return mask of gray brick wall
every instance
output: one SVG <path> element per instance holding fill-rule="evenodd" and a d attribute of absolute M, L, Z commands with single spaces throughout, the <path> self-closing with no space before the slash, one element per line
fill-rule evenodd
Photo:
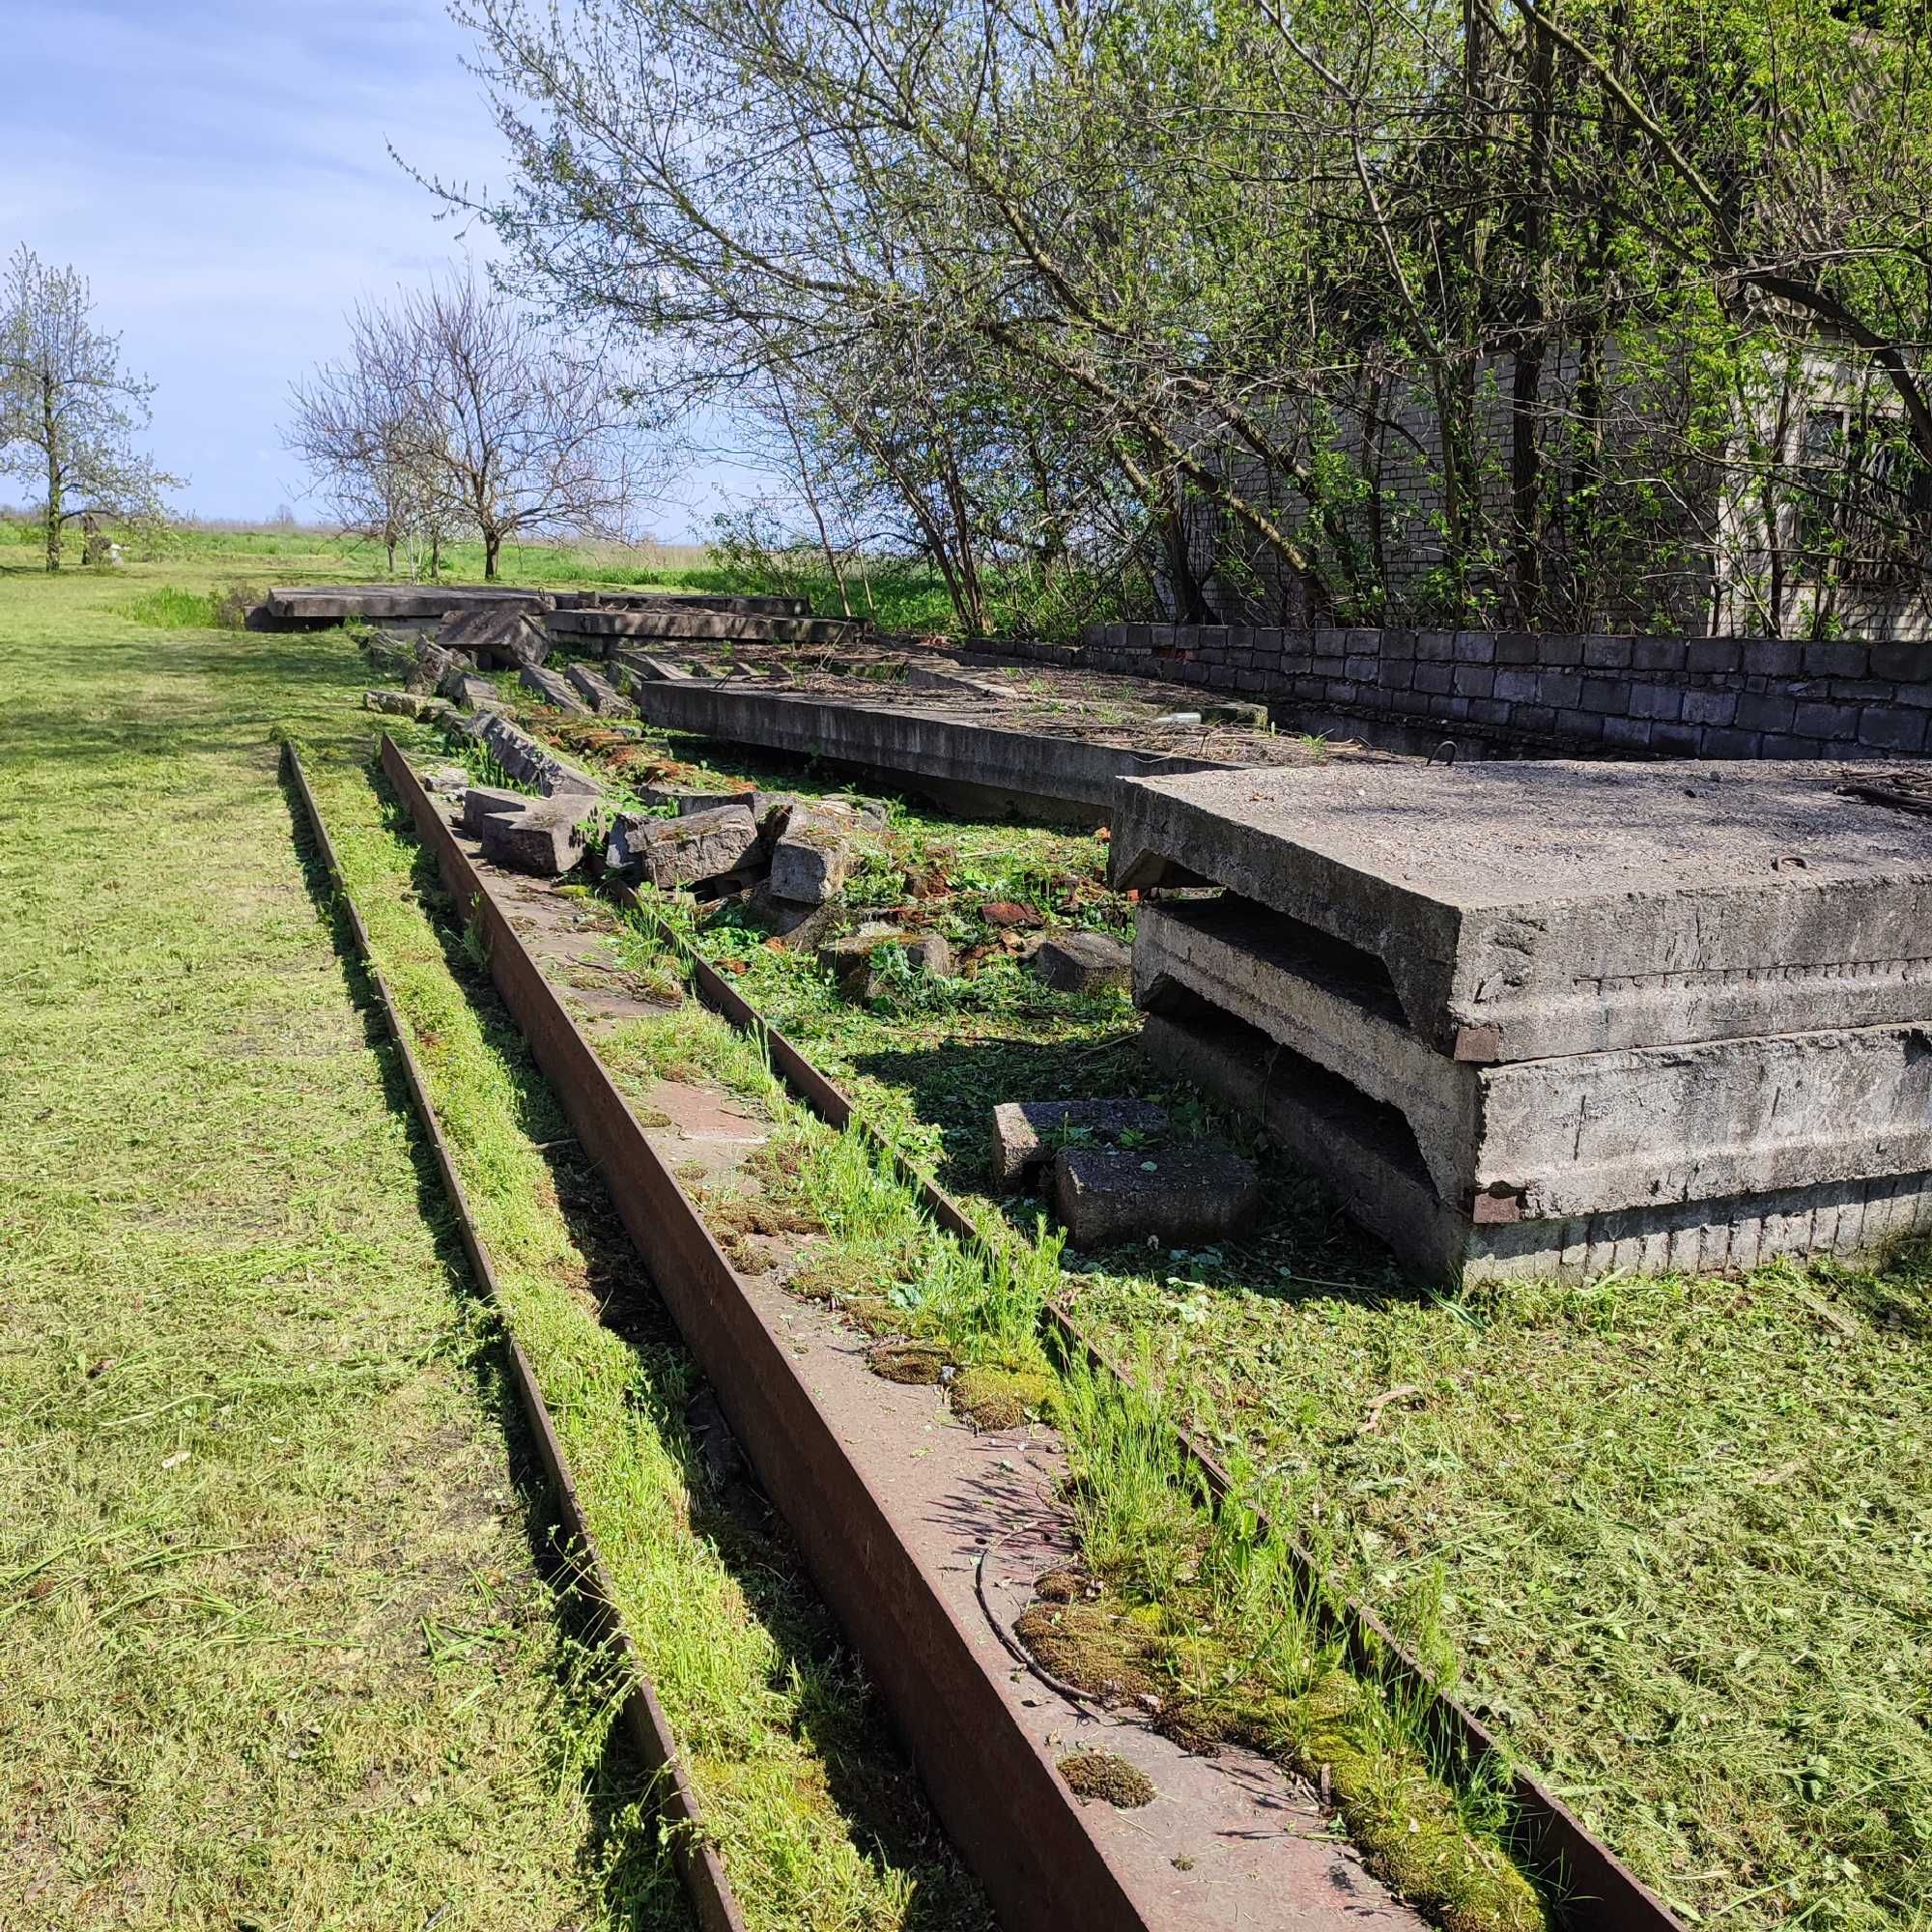
<path fill-rule="evenodd" d="M 1165 679 L 1360 720 L 1370 739 L 1377 722 L 1410 730 L 1435 724 L 1504 747 L 1627 755 L 1780 757 L 1921 754 L 1932 751 L 1932 642 L 1804 642 L 1780 639 L 1532 636 L 1476 632 L 1294 630 L 1264 627 L 1117 624 L 1089 627 L 1076 646 L 999 644 L 1002 654 Z"/>

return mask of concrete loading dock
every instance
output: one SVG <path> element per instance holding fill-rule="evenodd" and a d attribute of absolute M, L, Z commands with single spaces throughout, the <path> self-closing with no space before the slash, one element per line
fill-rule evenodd
<path fill-rule="evenodd" d="M 1200 775 L 1124 781 L 1114 832 L 1114 883 L 1125 889 L 1208 883 L 1224 895 L 1148 906 L 1136 945 L 1136 989 L 1152 1053 L 1254 1112 L 1340 1189 L 1353 1212 L 1419 1270 L 1475 1275 L 1728 1265 L 1789 1251 L 1863 1251 L 1932 1220 L 1932 823 L 1902 786 L 1895 804 L 1848 789 L 1842 770 L 1811 763 L 1638 767 L 1553 763 Z"/>

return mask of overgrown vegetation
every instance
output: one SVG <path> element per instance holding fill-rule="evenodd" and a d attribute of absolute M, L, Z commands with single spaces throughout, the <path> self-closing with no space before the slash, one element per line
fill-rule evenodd
<path fill-rule="evenodd" d="M 716 1492 L 683 1419 L 700 1384 L 586 1165 L 539 1150 L 569 1142 L 567 1127 L 483 977 L 447 932 L 451 913 L 399 813 L 373 790 L 360 747 L 354 760 L 322 764 L 312 776 L 380 960 L 409 1019 L 509 1306 L 509 1318 L 551 1405 L 623 1613 L 689 1760 L 687 1766 L 752 1927 L 917 1928 L 923 1932 L 984 1926 L 984 1906 L 946 1848 L 837 1633 L 805 1585 L 783 1538 L 748 1495 Z M 691 1064 L 688 1019 L 637 1023 L 611 1048 L 625 1063 L 668 1076 Z M 766 1077 L 754 1052 L 736 1062 L 738 1084 L 753 1088 Z"/>
<path fill-rule="evenodd" d="M 1923 598 L 1932 510 L 1932 288 L 1924 273 L 1924 182 L 1932 161 L 1932 20 L 1906 0 L 1762 0 L 1718 9 L 1672 0 L 1285 8 L 1261 0 L 1189 9 L 1142 0 L 1077 6 L 744 9 L 728 0 L 617 0 L 554 14 L 509 0 L 468 0 L 516 177 L 485 215 L 548 306 L 645 347 L 684 399 L 732 408 L 764 467 L 781 480 L 771 514 L 836 577 L 851 557 L 887 552 L 928 561 L 969 635 L 1000 620 L 1000 582 L 1055 626 L 1133 599 L 1182 620 L 1596 630 L 1712 621 L 1754 632 L 1883 621 L 1892 597 Z"/>
<path fill-rule="evenodd" d="M 1240 1461 L 1336 1576 L 1420 1638 L 1446 1675 L 1637 1869 L 1686 1914 L 1745 1927 L 1923 1925 L 1932 1886 L 1929 1599 L 1932 1595 L 1932 1483 L 1926 1476 L 1932 1261 L 1916 1248 L 1883 1270 L 1776 1265 L 1741 1280 L 1638 1279 L 1446 1295 L 1406 1281 L 1307 1176 L 1193 1096 L 1150 1079 L 1124 1001 L 1071 1002 L 998 968 L 961 990 L 915 983 L 862 1004 L 731 917 L 685 927 L 707 954 L 737 969 L 736 987 L 972 1206 L 1030 1233 L 1037 1205 L 987 1194 L 988 1114 L 994 1100 L 1143 1093 L 1167 1104 L 1181 1137 L 1227 1132 L 1263 1164 L 1266 1205 L 1254 1236 L 1209 1248 L 1077 1257 L 1063 1280 L 1070 1307 L 1225 1455 Z M 955 905 L 1005 895 L 1064 918 L 1045 882 L 1069 873 L 1095 894 L 1089 916 L 1121 918 L 1099 891 L 1101 842 L 1026 828 L 967 826 L 905 806 L 854 900 L 919 911 L 903 858 L 947 847 Z M 892 1239 L 869 1239 L 823 1274 L 883 1336 L 917 1328 L 897 1302 L 867 1300 L 862 1283 L 911 1279 Z M 1145 1597 L 1144 1578 L 1095 1570 L 1112 1621 Z M 724 757 L 716 766 L 782 785 L 787 778 Z"/>
<path fill-rule="evenodd" d="M 753 1042 L 707 1013 L 639 1022 L 608 1051 L 617 1070 L 704 1074 L 761 1100 L 776 1127 L 753 1160 L 765 1226 L 819 1233 L 787 1280 L 792 1292 L 830 1304 L 874 1336 L 870 1366 L 892 1381 L 946 1382 L 954 1411 L 977 1427 L 1003 1429 L 1048 1421 L 1065 1431 L 1073 1463 L 1072 1499 L 1093 1603 L 1083 1589 L 1077 1638 L 1057 1605 L 1038 1605 L 1022 1625 L 1047 1667 L 1102 1700 L 1132 1704 L 1192 1749 L 1235 1740 L 1271 1753 L 1331 1792 L 1370 1867 L 1451 1932 L 1509 1932 L 1546 1924 L 1545 1905 L 1503 1850 L 1511 1828 L 1498 1767 L 1457 1767 L 1452 1788 L 1422 1749 L 1416 1710 L 1349 1676 L 1282 1539 L 1293 1530 L 1292 1498 L 1274 1487 L 1245 1486 L 1238 1500 L 1217 1510 L 1181 1451 L 1167 1400 L 1145 1374 L 1125 1386 L 1046 1347 L 1045 1307 L 1064 1293 L 1060 1240 L 1039 1228 L 1032 1241 L 992 1230 L 986 1245 L 965 1245 L 934 1229 L 917 1197 L 858 1129 L 835 1133 L 787 1097 Z M 744 1215 L 701 1193 L 699 1198 L 735 1264 L 759 1273 L 770 1264 L 743 1248 Z M 648 917 L 620 954 L 632 969 L 659 969 L 676 953 Z M 1125 1803 L 1146 1802 L 1083 1763 L 1077 1774 Z"/>

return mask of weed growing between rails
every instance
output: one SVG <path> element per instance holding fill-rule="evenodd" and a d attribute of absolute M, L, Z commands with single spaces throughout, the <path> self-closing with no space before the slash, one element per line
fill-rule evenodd
<path fill-rule="evenodd" d="M 352 766 L 311 762 L 311 779 L 384 971 L 411 1026 L 479 1229 L 495 1257 L 513 1329 L 531 1361 L 556 1422 L 621 1608 L 688 1759 L 689 1774 L 750 1925 L 830 1927 L 838 1932 L 980 1932 L 985 1906 L 944 1844 L 849 1659 L 763 1512 L 710 1475 L 684 1418 L 698 1386 L 692 1364 L 640 1278 L 627 1240 L 483 976 L 426 908 L 443 909 L 432 867 L 357 759 Z M 745 1084 L 767 1077 L 753 1056 Z"/>
<path fill-rule="evenodd" d="M 933 1227 L 916 1191 L 876 1155 L 861 1130 L 834 1131 L 785 1095 L 749 1041 L 713 1014 L 691 1010 L 644 1024 L 659 1042 L 640 1062 L 652 1073 L 674 1062 L 758 1096 L 775 1129 L 753 1159 L 765 1224 L 814 1235 L 785 1279 L 790 1292 L 830 1305 L 873 1336 L 872 1367 L 892 1379 L 943 1382 L 955 1411 L 981 1428 L 1058 1424 L 1066 1438 L 1073 1467 L 1072 1502 L 1084 1536 L 1081 1565 L 1045 1578 L 1022 1627 L 1045 1667 L 1098 1700 L 1136 1704 L 1149 1720 L 1193 1749 L 1230 1739 L 1270 1752 L 1323 1786 L 1373 1869 L 1442 1925 L 1494 1931 L 1544 1924 L 1544 1905 L 1503 1850 L 1510 1824 L 1495 1791 L 1508 1781 L 1506 1766 L 1475 1770 L 1452 1789 L 1430 1763 L 1420 1713 L 1350 1676 L 1279 1543 L 1260 1533 L 1264 1503 L 1286 1509 L 1292 1498 L 1243 1488 L 1247 1501 L 1215 1511 L 1152 1383 L 1095 1375 L 1046 1344 L 1048 1306 L 1064 1293 L 1057 1237 L 1001 1237 L 970 1248 Z M 629 968 L 661 971 L 677 956 L 651 928 L 633 928 L 622 957 Z M 697 1200 L 723 1240 L 740 1235 L 735 1204 L 708 1199 Z M 632 1055 L 612 1054 L 613 1071 L 622 1080 Z"/>

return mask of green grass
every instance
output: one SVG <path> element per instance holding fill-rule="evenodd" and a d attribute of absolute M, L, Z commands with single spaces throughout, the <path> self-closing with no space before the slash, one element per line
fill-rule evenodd
<path fill-rule="evenodd" d="M 1038 1647 L 1051 1669 L 1099 1694 L 1143 1696 L 1161 1727 L 1193 1749 L 1233 1740 L 1271 1753 L 1310 1779 L 1324 1778 L 1370 1867 L 1451 1932 L 1528 1932 L 1547 1923 L 1543 1907 L 1505 1851 L 1513 1821 L 1497 1795 L 1501 1766 L 1458 1767 L 1453 1786 L 1421 1744 L 1419 1710 L 1348 1675 L 1278 1538 L 1257 1535 L 1257 1504 L 1287 1527 L 1291 1500 L 1276 1488 L 1245 1490 L 1239 1503 L 1216 1512 L 1180 1450 L 1166 1399 L 1145 1373 L 1124 1387 L 1044 1347 L 1044 1309 L 1064 1293 L 1058 1237 L 1025 1241 L 994 1225 L 984 1245 L 965 1245 L 932 1227 L 918 1197 L 858 1128 L 836 1133 L 786 1095 L 753 1041 L 712 1015 L 686 1012 L 640 1022 L 604 1050 L 620 1084 L 639 1075 L 708 1075 L 761 1101 L 776 1129 L 754 1162 L 767 1210 L 824 1236 L 788 1279 L 793 1293 L 832 1303 L 879 1339 L 872 1366 L 894 1379 L 931 1381 L 950 1365 L 954 1411 L 1001 1427 L 1018 1426 L 1028 1411 L 1060 1424 L 1067 1436 L 1084 1573 L 1094 1592 L 1076 1643 L 1055 1627 Z M 647 916 L 622 955 L 633 970 L 661 971 L 671 952 Z M 732 1239 L 724 1203 L 705 1203 L 723 1240 Z M 1070 1612 L 1039 1606 L 1040 1631 Z"/>
<path fill-rule="evenodd" d="M 603 1195 L 588 1173 L 538 1149 L 569 1142 L 568 1129 L 494 996 L 434 923 L 418 895 L 432 869 L 373 786 L 360 753 L 316 762 L 311 775 L 377 954 L 406 1013 L 521 1341 L 554 1411 L 620 1606 L 685 1751 L 694 1784 L 753 1931 L 805 1925 L 830 1932 L 984 1926 L 984 1907 L 945 1846 L 836 1631 L 799 1577 L 797 1561 L 758 1509 L 709 1496 L 682 1418 L 699 1380 L 615 1225 L 596 1226 Z M 679 1040 L 706 1019 L 696 1011 L 632 1027 L 628 1050 L 639 1073 L 678 1075 L 694 1051 Z M 739 1088 L 756 1092 L 766 1075 L 742 1046 L 722 1056 Z M 450 912 L 432 886 L 429 902 L 447 922 Z M 615 1291 L 608 1321 L 599 1307 Z"/>
<path fill-rule="evenodd" d="M 1429 1644 L 1465 1695 L 1662 1894 L 1700 1920 L 1763 1929 L 1794 1921 L 1859 1932 L 1932 1918 L 1932 1252 L 1910 1249 L 1886 1269 L 1776 1265 L 1741 1280 L 1608 1278 L 1585 1285 L 1437 1296 L 1408 1283 L 1303 1172 L 1145 1068 L 1125 1003 L 1059 1001 L 1017 974 L 867 1009 L 837 992 L 810 961 L 772 952 L 730 923 L 696 930 L 707 953 L 743 964 L 737 987 L 983 1213 L 988 1113 L 993 1100 L 1144 1092 L 1169 1102 L 1181 1134 L 1228 1131 L 1262 1162 L 1266 1204 L 1256 1237 L 1215 1249 L 1079 1257 L 1066 1286 L 1078 1316 L 1125 1359 L 1143 1359 L 1175 1408 L 1261 1482 L 1347 1583 Z M 1052 905 L 1026 875 L 1039 853 L 1091 880 L 1100 848 L 1032 828 L 963 828 L 911 810 L 894 819 L 899 847 L 953 846 L 959 881 Z"/>
<path fill-rule="evenodd" d="M 12 1179 L 0 1204 L 0 1924 L 33 1926 L 504 1928 L 686 1923 L 648 1826 L 637 1818 L 638 1774 L 604 1751 L 610 1695 L 535 1578 L 526 1532 L 532 1492 L 489 1332 L 432 1218 L 435 1186 L 298 858 L 268 734 L 286 716 L 327 748 L 366 727 L 351 710 L 358 669 L 343 639 L 154 631 L 121 611 L 151 573 L 43 575 L 0 568 L 0 1097 Z"/>

